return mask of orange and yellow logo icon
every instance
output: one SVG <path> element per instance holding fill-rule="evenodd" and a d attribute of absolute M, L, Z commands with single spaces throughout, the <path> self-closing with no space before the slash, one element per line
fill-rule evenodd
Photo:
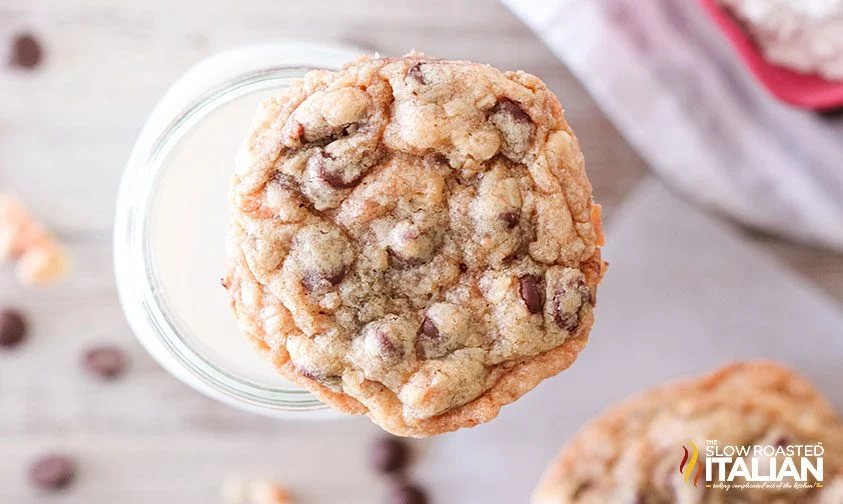
<path fill-rule="evenodd" d="M 686 484 L 690 484 L 692 476 L 693 474 L 693 483 L 696 488 L 702 475 L 702 468 L 703 464 L 699 461 L 699 451 L 697 447 L 693 442 L 689 442 L 692 449 L 690 453 L 687 447 L 683 446 L 684 454 L 683 458 L 679 466 L 679 471 L 683 476 Z"/>

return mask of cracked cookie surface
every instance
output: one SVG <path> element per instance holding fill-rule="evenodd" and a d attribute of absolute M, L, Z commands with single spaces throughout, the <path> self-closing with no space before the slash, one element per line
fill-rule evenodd
<path fill-rule="evenodd" d="M 341 411 L 368 415 L 385 429 L 399 435 L 426 436 L 478 424 L 496 416 L 501 406 L 517 399 L 544 379 L 568 367 L 585 345 L 592 324 L 597 285 L 603 275 L 599 206 L 594 205 L 581 151 L 557 99 L 537 77 L 469 62 L 440 60 L 412 54 L 401 58 L 359 59 L 337 72 L 314 71 L 262 105 L 237 160 L 231 191 L 231 220 L 227 248 L 231 266 L 225 280 L 240 328 L 282 373 Z"/>
<path fill-rule="evenodd" d="M 548 469 L 533 498 L 533 504 L 725 504 L 729 503 L 744 504 L 843 504 L 843 423 L 831 406 L 810 384 L 790 370 L 770 362 L 746 362 L 732 364 L 701 378 L 654 389 L 609 410 L 579 432 Z M 774 490 L 755 488 L 725 490 L 686 483 L 679 468 L 683 458 L 683 447 L 693 441 L 699 448 L 701 465 L 707 440 L 716 440 L 721 445 L 762 445 L 783 446 L 822 443 L 824 448 L 824 488 Z M 781 468 L 783 456 L 777 462 Z"/>

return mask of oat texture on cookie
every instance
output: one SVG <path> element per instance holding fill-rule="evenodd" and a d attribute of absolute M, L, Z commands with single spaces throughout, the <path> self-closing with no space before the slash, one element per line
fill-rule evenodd
<path fill-rule="evenodd" d="M 231 221 L 227 246 L 231 265 L 225 280 L 240 328 L 281 372 L 335 407 L 350 413 L 365 413 L 384 428 L 399 435 L 426 436 L 493 419 L 501 406 L 517 399 L 545 378 L 568 367 L 585 344 L 592 323 L 597 287 L 603 273 L 599 206 L 594 204 L 580 148 L 557 99 L 537 77 L 469 62 L 442 60 L 411 54 L 401 58 L 359 59 L 338 72 L 314 71 L 262 105 L 236 163 L 231 192 Z"/>

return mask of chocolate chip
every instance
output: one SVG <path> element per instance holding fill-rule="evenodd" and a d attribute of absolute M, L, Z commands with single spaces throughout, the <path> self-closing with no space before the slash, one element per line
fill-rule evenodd
<path fill-rule="evenodd" d="M 441 333 L 432 320 L 426 315 L 422 322 L 421 326 L 417 335 L 416 348 L 417 357 L 422 360 L 425 360 L 432 357 L 438 357 L 442 349 Z"/>
<path fill-rule="evenodd" d="M 508 211 L 500 214 L 499 217 L 506 225 L 508 229 L 512 229 L 516 227 L 520 220 L 520 213 L 515 211 Z"/>
<path fill-rule="evenodd" d="M 566 313 L 558 309 L 558 306 L 555 314 L 554 319 L 558 326 L 564 329 L 569 332 L 571 332 L 575 330 L 579 324 L 579 312 L 574 312 Z"/>
<path fill-rule="evenodd" d="M 336 163 L 333 157 L 323 152 L 319 152 L 310 158 L 309 163 L 314 163 L 317 175 L 329 185 L 337 189 L 348 189 L 357 185 L 363 177 L 363 170 L 358 170 L 356 174 L 343 173 L 341 166 Z"/>
<path fill-rule="evenodd" d="M 493 109 L 492 113 L 502 113 L 511 116 L 514 121 L 521 123 L 531 123 L 532 121 L 529 115 L 524 111 L 519 103 L 506 98 L 501 98 L 497 103 Z"/>
<path fill-rule="evenodd" d="M 30 34 L 19 34 L 13 39 L 11 51 L 10 66 L 29 69 L 36 67 L 41 61 L 43 52 L 40 44 L 36 38 Z"/>
<path fill-rule="evenodd" d="M 544 304 L 544 295 L 541 288 L 541 279 L 533 275 L 522 275 L 519 277 L 520 285 L 520 296 L 525 303 L 530 313 L 533 314 L 539 313 L 542 309 Z"/>
<path fill-rule="evenodd" d="M 390 473 L 399 471 L 405 468 L 409 459 L 409 450 L 406 444 L 402 441 L 396 438 L 390 437 L 381 437 L 372 445 L 371 456 L 371 462 L 373 467 L 377 470 L 383 473 Z"/>
<path fill-rule="evenodd" d="M 421 332 L 428 337 L 432 339 L 440 339 L 440 333 L 437 327 L 429 317 L 425 316 L 421 326 Z"/>
<path fill-rule="evenodd" d="M 75 465 L 69 457 L 62 455 L 54 454 L 52 455 L 44 456 L 35 461 L 30 468 L 29 473 L 29 477 L 33 485 L 43 490 L 58 490 L 66 487 L 73 481 L 75 474 Z"/>
<path fill-rule="evenodd" d="M 398 358 L 404 355 L 403 349 L 398 346 L 393 342 L 388 333 L 382 330 L 376 330 L 375 335 L 379 350 L 385 357 L 392 358 Z"/>
<path fill-rule="evenodd" d="M 554 295 L 553 300 L 554 319 L 558 326 L 570 332 L 575 330 L 579 324 L 579 306 L 576 310 L 569 312 L 566 311 L 564 305 L 565 298 L 572 295 L 576 295 L 580 297 L 581 301 L 580 306 L 587 304 L 593 304 L 593 297 L 589 289 L 580 278 L 575 280 L 571 280 L 560 286 Z"/>
<path fill-rule="evenodd" d="M 99 346 L 91 349 L 86 352 L 83 358 L 83 365 L 89 372 L 103 378 L 115 378 L 124 372 L 127 362 L 125 355 L 119 348 L 111 346 Z"/>
<path fill-rule="evenodd" d="M 303 275 L 302 282 L 306 289 L 312 292 L 329 285 L 332 287 L 338 285 L 345 277 L 347 271 L 343 268 L 342 270 L 335 272 L 328 273 L 316 271 L 309 271 Z"/>
<path fill-rule="evenodd" d="M 419 487 L 407 483 L 403 483 L 393 488 L 388 499 L 388 504 L 427 504 L 428 500 L 427 496 Z"/>
<path fill-rule="evenodd" d="M 432 155 L 432 160 L 433 158 L 434 162 L 441 165 L 450 166 L 450 162 L 449 157 L 442 153 L 436 153 Z"/>
<path fill-rule="evenodd" d="M 408 78 L 411 78 L 421 85 L 426 85 L 427 82 L 421 70 L 421 62 L 415 64 L 408 70 L 407 75 Z"/>
<path fill-rule="evenodd" d="M 390 267 L 397 269 L 406 269 L 416 267 L 425 264 L 426 260 L 423 258 L 405 257 L 389 247 L 387 251 L 389 263 Z"/>
<path fill-rule="evenodd" d="M 21 313 L 11 309 L 5 309 L 0 312 L 0 347 L 13 347 L 18 345 L 25 339 L 26 333 L 26 322 Z"/>
<path fill-rule="evenodd" d="M 462 263 L 460 263 L 458 267 L 459 267 L 459 271 L 462 273 L 464 273 L 468 271 L 468 267 L 466 264 Z"/>

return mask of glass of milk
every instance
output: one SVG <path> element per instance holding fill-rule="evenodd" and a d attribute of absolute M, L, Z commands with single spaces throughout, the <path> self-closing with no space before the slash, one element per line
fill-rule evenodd
<path fill-rule="evenodd" d="M 229 306 L 229 296 L 219 283 L 226 269 L 224 239 L 228 208 L 227 192 L 237 150 L 245 137 L 259 101 L 278 92 L 312 68 L 335 69 L 365 52 L 357 48 L 318 44 L 290 42 L 233 49 L 201 61 L 172 86 L 152 112 L 138 138 L 123 175 L 117 202 L 114 242 L 114 261 L 119 296 L 130 325 L 141 343 L 165 369 L 195 389 L 234 407 L 273 416 L 311 419 L 338 416 L 309 393 L 286 380 L 252 348 L 239 331 Z"/>

